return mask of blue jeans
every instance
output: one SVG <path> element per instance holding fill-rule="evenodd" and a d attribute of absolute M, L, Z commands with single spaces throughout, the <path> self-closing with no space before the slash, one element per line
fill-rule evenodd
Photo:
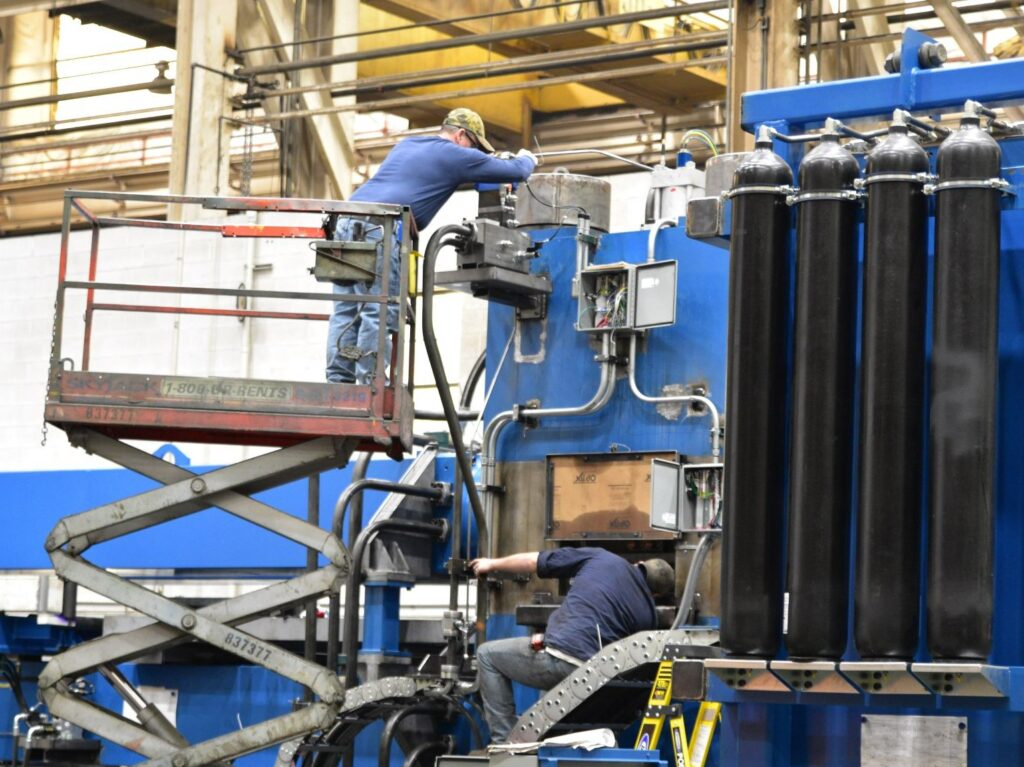
<path fill-rule="evenodd" d="M 485 717 L 491 730 L 491 743 L 503 743 L 517 720 L 512 683 L 517 682 L 530 687 L 547 690 L 553 687 L 575 670 L 578 666 L 541 651 L 533 651 L 528 636 L 484 642 L 478 649 L 477 653 L 480 687 Z"/>
<path fill-rule="evenodd" d="M 332 316 L 329 321 L 326 354 L 326 378 L 328 382 L 370 384 L 375 373 L 379 336 L 381 304 L 346 300 L 335 302 Z M 333 290 L 336 295 L 382 295 L 382 250 L 383 228 L 378 224 L 357 219 L 343 217 L 338 219 L 334 240 L 378 242 L 375 276 L 374 281 L 365 280 L 334 284 Z M 389 271 L 389 295 L 400 296 L 400 267 L 401 233 L 397 230 L 387 260 Z M 387 323 L 386 362 L 390 361 L 392 344 L 391 333 L 398 330 L 399 307 L 396 303 L 387 305 Z M 354 236 L 360 227 L 366 228 L 361 237 Z"/>

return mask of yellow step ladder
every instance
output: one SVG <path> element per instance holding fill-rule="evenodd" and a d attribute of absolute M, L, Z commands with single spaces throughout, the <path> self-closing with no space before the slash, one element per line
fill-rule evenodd
<path fill-rule="evenodd" d="M 691 738 L 687 739 L 685 723 L 680 706 L 672 703 L 672 678 L 674 660 L 660 662 L 634 748 L 638 750 L 656 750 L 667 718 L 672 740 L 675 767 L 704 767 L 715 730 L 720 717 L 721 703 L 709 701 L 701 701 Z"/>

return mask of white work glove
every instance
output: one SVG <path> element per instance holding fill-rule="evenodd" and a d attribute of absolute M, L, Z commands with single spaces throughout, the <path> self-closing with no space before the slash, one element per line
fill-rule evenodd
<path fill-rule="evenodd" d="M 531 151 L 525 148 L 522 148 L 517 152 L 516 157 L 519 158 L 525 157 L 531 160 L 535 168 L 538 164 L 538 158 Z"/>
<path fill-rule="evenodd" d="M 507 151 L 501 151 L 496 154 L 496 158 L 503 160 L 511 160 L 515 157 L 511 152 Z"/>

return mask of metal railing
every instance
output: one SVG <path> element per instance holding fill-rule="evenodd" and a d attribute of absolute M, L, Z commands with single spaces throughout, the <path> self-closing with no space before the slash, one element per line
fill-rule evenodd
<path fill-rule="evenodd" d="M 116 205 L 119 210 L 138 204 L 194 205 L 204 209 L 234 213 L 274 212 L 360 216 L 382 223 L 386 244 L 400 232 L 401 275 L 408 275 L 410 247 L 410 210 L 403 206 L 308 199 L 209 197 L 68 190 L 65 195 L 53 334 L 50 359 L 47 420 L 54 420 L 49 404 L 68 402 L 69 382 L 74 381 L 79 392 L 87 390 L 98 374 L 92 372 L 96 312 L 189 316 L 228 317 L 252 320 L 299 320 L 324 322 L 330 315 L 312 311 L 284 311 L 256 308 L 242 304 L 230 307 L 187 305 L 188 297 L 231 297 L 240 302 L 255 299 L 283 299 L 295 302 L 322 301 L 381 305 L 381 319 L 375 344 L 376 364 L 373 381 L 367 386 L 351 385 L 353 392 L 341 395 L 335 388 L 348 385 L 299 383 L 295 408 L 345 401 L 344 413 L 375 422 L 397 420 L 405 410 L 411 411 L 412 348 L 407 354 L 406 343 L 413 344 L 414 333 L 404 330 L 414 322 L 407 279 L 400 278 L 398 286 L 389 285 L 390 269 L 381 269 L 381 292 L 347 294 L 179 284 L 140 284 L 97 279 L 101 254 L 101 231 L 111 226 L 207 233 L 225 238 L 283 238 L 313 241 L 326 239 L 320 220 L 314 226 L 274 225 L 232 221 L 233 216 L 204 222 L 185 222 L 96 214 L 89 207 Z M 66 302 L 70 291 L 85 293 L 80 364 L 77 372 L 64 349 Z M 70 241 L 73 222 L 86 224 L 92 232 L 85 279 L 69 279 Z M 162 397 L 150 387 L 152 403 L 144 397 L 136 404 L 168 407 L 185 405 L 166 400 L 175 376 L 163 376 Z M 386 323 L 387 306 L 398 303 L 397 331 Z M 141 298 L 124 302 L 110 297 L 130 293 Z M 388 357 L 390 333 L 394 333 L 393 353 Z M 146 259 L 145 249 L 139 249 L 139 259 Z M 352 433 L 356 436 L 376 437 L 380 435 Z M 388 248 L 378 257 L 389 258 Z M 85 221 L 74 222 L 77 213 Z M 135 381 L 141 391 L 147 388 Z M 176 302 L 164 300 L 172 295 Z"/>

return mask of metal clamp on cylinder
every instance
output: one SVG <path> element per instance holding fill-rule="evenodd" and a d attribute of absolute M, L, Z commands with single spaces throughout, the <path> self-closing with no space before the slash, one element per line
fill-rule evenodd
<path fill-rule="evenodd" d="M 1016 195 L 1009 182 L 999 177 L 986 179 L 955 179 L 926 185 L 924 190 L 926 194 L 932 194 L 951 189 L 988 189 L 997 190 L 1004 195 Z"/>
<path fill-rule="evenodd" d="M 795 187 L 787 185 L 753 185 L 738 187 L 722 193 L 722 197 L 727 199 L 746 194 L 777 194 L 784 195 L 788 197 L 792 195 L 797 191 Z"/>
<path fill-rule="evenodd" d="M 787 197 L 787 204 L 791 205 L 795 205 L 806 202 L 818 200 L 830 200 L 858 202 L 864 194 L 855 190 L 837 190 L 835 191 L 819 191 L 798 193 Z"/>
<path fill-rule="evenodd" d="M 888 182 L 905 182 L 927 184 L 936 178 L 933 174 L 925 173 L 880 173 L 871 175 L 865 178 L 855 180 L 855 187 L 862 188 L 875 183 Z"/>

